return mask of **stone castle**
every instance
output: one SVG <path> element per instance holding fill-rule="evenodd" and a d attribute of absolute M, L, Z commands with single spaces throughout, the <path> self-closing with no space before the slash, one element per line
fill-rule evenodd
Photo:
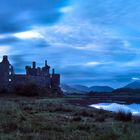
<path fill-rule="evenodd" d="M 41 68 L 40 67 L 36 67 L 36 62 L 34 62 L 33 61 L 32 66 L 25 66 L 26 74 L 15 74 L 13 66 L 10 63 L 8 59 L 8 56 L 3 56 L 3 59 L 1 63 L 0 64 L 0 89 L 3 90 L 12 90 L 16 87 L 20 85 L 25 85 L 29 83 L 31 83 L 35 84 L 40 87 L 45 88 L 53 89 L 56 90 L 60 90 L 60 74 L 55 74 L 55 70 L 53 68 L 52 73 L 51 75 L 50 73 L 50 67 L 47 63 L 47 61 L 45 61 L 45 66 Z"/>

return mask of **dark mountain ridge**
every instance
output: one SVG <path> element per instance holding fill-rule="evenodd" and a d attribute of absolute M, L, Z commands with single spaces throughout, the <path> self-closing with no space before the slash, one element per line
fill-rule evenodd
<path fill-rule="evenodd" d="M 92 91 L 93 92 L 112 92 L 114 89 L 108 86 L 93 86 L 89 87 L 82 85 L 71 85 L 61 84 L 62 91 L 66 93 L 74 93 L 85 94 Z"/>

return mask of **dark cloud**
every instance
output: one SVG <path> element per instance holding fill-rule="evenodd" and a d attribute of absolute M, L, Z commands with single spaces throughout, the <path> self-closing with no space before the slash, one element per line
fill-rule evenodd
<path fill-rule="evenodd" d="M 0 45 L 6 45 L 4 44 L 8 45 L 9 44 L 10 45 L 17 42 L 21 41 L 21 40 L 15 37 L 11 36 L 5 36 L 7 37 L 0 38 Z"/>
<path fill-rule="evenodd" d="M 31 62 L 29 60 L 28 62 L 25 58 L 25 55 L 21 54 L 22 55 L 18 54 L 20 55 L 10 55 L 10 59 L 9 57 L 11 64 L 12 62 L 13 68 L 14 66 L 14 71 L 17 73 L 25 73 L 25 66 Z"/>
<path fill-rule="evenodd" d="M 68 1 L 67 3 L 65 0 L 42 0 L 36 1 L 38 0 L 26 0 L 22 1 L 14 0 L 11 1 L 7 0 L 4 1 L 0 0 L 0 23 L 0 33 L 10 33 L 23 31 L 32 28 L 32 26 L 41 25 L 52 24 L 56 22 L 60 17 L 63 14 L 60 12 L 60 8 L 67 5 Z"/>

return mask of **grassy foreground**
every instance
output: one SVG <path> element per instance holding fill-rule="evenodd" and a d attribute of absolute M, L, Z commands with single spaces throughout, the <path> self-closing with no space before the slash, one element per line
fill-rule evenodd
<path fill-rule="evenodd" d="M 68 103 L 69 98 L 39 98 L 35 97 L 31 98 L 21 97 L 0 97 L 0 140 L 136 140 L 140 139 L 140 122 L 139 118 L 133 118 L 128 122 L 118 121 L 115 114 L 107 112 L 100 110 L 92 109 L 73 105 Z"/>

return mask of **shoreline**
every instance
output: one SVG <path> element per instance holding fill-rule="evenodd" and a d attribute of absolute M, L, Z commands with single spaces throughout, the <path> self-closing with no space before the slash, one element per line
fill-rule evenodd
<path fill-rule="evenodd" d="M 95 94 L 91 96 L 84 95 L 86 96 L 81 95 L 83 96 L 79 95 L 76 95 L 72 97 L 68 95 L 69 96 L 65 96 L 72 99 L 69 100 L 69 104 L 70 103 L 74 105 L 77 105 L 86 107 L 93 104 L 104 103 L 115 103 L 128 105 L 131 104 L 140 104 L 140 94 L 119 94 L 119 95 L 117 94 L 113 95 L 115 94 L 111 94 L 105 93 L 107 94 L 97 93 L 99 94 Z"/>

